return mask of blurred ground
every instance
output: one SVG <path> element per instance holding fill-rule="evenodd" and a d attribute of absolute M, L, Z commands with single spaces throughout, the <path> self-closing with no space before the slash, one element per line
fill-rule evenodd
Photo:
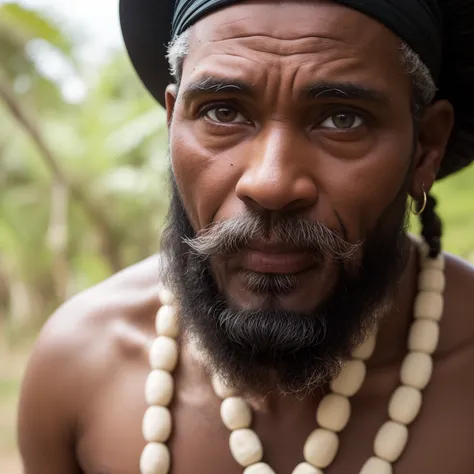
<path fill-rule="evenodd" d="M 19 346 L 14 349 L 7 347 L 5 343 L 0 342 L 0 474 L 21 474 L 21 466 L 17 449 L 16 440 L 16 418 L 17 412 L 18 392 L 26 363 L 30 345 L 25 345 Z"/>

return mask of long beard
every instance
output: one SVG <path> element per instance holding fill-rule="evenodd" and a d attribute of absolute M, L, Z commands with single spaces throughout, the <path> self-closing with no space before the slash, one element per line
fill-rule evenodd
<path fill-rule="evenodd" d="M 327 382 L 338 374 L 343 359 L 363 340 L 379 318 L 388 310 L 396 284 L 406 264 L 409 244 L 406 235 L 406 182 L 393 201 L 385 210 L 359 250 L 361 256 L 357 264 L 351 252 L 344 252 L 344 239 L 338 237 L 329 248 L 325 243 L 332 232 L 314 223 L 312 239 L 319 252 L 328 254 L 333 253 L 338 275 L 332 291 L 322 303 L 308 312 L 289 311 L 270 304 L 258 309 L 237 309 L 219 289 L 211 267 L 210 259 L 199 250 L 200 241 L 189 220 L 174 179 L 171 177 L 172 197 L 168 219 L 162 243 L 166 264 L 166 282 L 177 296 L 184 339 L 192 340 L 201 352 L 207 369 L 222 376 L 233 386 L 247 392 L 263 394 L 276 390 L 283 392 L 299 393 L 309 391 Z M 279 292 L 291 291 L 294 282 L 291 276 L 261 276 L 253 279 L 249 276 L 248 287 L 257 292 L 266 292 L 275 295 Z M 217 239 L 207 248 L 217 252 L 230 252 L 245 244 L 245 239 L 239 241 L 237 233 L 225 241 Z M 285 222 L 281 229 L 295 228 L 294 234 L 304 240 L 309 234 L 297 231 L 306 225 L 297 216 Z M 258 217 L 250 217 L 257 229 Z"/>

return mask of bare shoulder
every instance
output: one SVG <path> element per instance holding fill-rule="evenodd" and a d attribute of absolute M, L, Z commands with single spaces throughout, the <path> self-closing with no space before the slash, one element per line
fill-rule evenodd
<path fill-rule="evenodd" d="M 472 304 L 474 301 L 474 266 L 465 260 L 451 254 L 446 254 L 446 269 L 445 269 L 447 281 L 447 285 L 446 290 L 450 292 L 451 296 L 459 296 L 463 295 L 464 298 L 468 297 Z"/>
<path fill-rule="evenodd" d="M 95 347 L 99 339 L 103 345 L 107 340 L 107 336 L 122 323 L 140 324 L 140 316 L 158 305 L 157 291 L 159 282 L 158 277 L 159 270 L 157 257 L 152 257 L 125 269 L 102 282 L 76 295 L 62 305 L 49 319 L 44 326 L 38 339 L 37 348 L 47 345 L 63 347 L 74 356 L 80 355 L 74 350 L 80 347 L 83 349 Z"/>
<path fill-rule="evenodd" d="M 101 283 L 75 296 L 61 306 L 51 317 L 44 326 L 33 349 L 22 385 L 19 415 L 19 442 L 25 464 L 38 465 L 44 457 L 44 453 L 57 448 L 60 443 L 73 443 L 74 432 L 80 422 L 80 416 L 85 410 L 92 398 L 120 369 L 120 365 L 129 360 L 141 360 L 146 354 L 153 330 L 153 316 L 159 307 L 158 293 L 160 264 L 158 256 L 154 256 L 124 270 Z M 65 462 L 58 472 L 75 472 L 72 466 Z M 45 472 L 57 472 L 49 465 Z M 30 472 L 43 472 L 35 468 Z"/>
<path fill-rule="evenodd" d="M 461 317 L 466 316 L 469 320 L 465 323 L 472 323 L 474 329 L 474 266 L 458 257 L 448 254 L 446 256 L 446 266 L 445 270 L 446 280 L 446 288 L 445 292 L 446 304 L 446 308 L 450 311 L 455 310 Z"/>
<path fill-rule="evenodd" d="M 160 267 L 158 256 L 154 256 L 127 268 L 104 281 L 78 294 L 66 302 L 51 316 L 42 329 L 31 357 L 33 363 L 36 357 L 44 355 L 48 357 L 61 356 L 57 361 L 62 364 L 85 364 L 89 374 L 100 369 L 101 355 L 111 355 L 111 351 L 139 349 L 145 340 L 153 319 L 149 317 L 159 308 L 158 292 Z"/>
<path fill-rule="evenodd" d="M 117 324 L 124 323 L 140 326 L 142 316 L 158 306 L 159 266 L 159 257 L 154 256 L 127 268 L 95 286 L 80 293 L 62 305 L 55 313 L 46 324 L 43 330 L 42 337 L 54 337 L 57 332 L 68 334 L 80 343 L 95 342 L 99 336 L 103 341 L 106 333 L 97 333 L 96 329 L 104 330 L 108 328 L 113 329 Z M 86 337 L 81 339 L 81 335 Z"/>
<path fill-rule="evenodd" d="M 444 295 L 445 299 L 445 309 L 443 319 L 441 323 L 441 329 L 449 338 L 452 342 L 452 350 L 457 352 L 465 349 L 472 348 L 474 358 L 474 266 L 463 260 L 450 254 L 446 254 L 446 265 L 445 270 L 446 282 L 446 286 Z"/>

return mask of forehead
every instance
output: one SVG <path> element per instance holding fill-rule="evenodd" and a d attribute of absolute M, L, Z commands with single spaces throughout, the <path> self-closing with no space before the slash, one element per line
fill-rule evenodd
<path fill-rule="evenodd" d="M 393 81 L 406 79 L 401 62 L 400 42 L 392 32 L 378 22 L 363 14 L 333 2 L 311 1 L 271 1 L 246 1 L 221 9 L 197 22 L 192 29 L 189 54 L 184 64 L 183 77 L 184 82 L 200 76 L 213 75 L 249 80 L 253 83 L 265 82 L 272 74 L 293 76 L 294 84 L 317 80 L 357 80 L 388 91 L 393 85 Z"/>

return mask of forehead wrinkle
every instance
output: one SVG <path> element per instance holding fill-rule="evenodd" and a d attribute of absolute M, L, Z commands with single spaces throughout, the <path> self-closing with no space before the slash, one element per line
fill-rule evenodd
<path fill-rule="evenodd" d="M 192 68 L 192 72 L 186 78 L 186 82 L 195 81 L 198 77 L 214 76 L 231 78 L 254 85 L 266 80 L 267 72 L 267 67 L 262 67 L 262 62 L 249 57 L 223 52 L 206 54 L 202 59 L 198 58 L 198 62 L 196 66 Z"/>
<path fill-rule="evenodd" d="M 258 43 L 247 41 L 237 44 L 234 38 L 221 41 L 202 43 L 202 46 L 190 54 L 191 63 L 193 63 L 192 74 L 194 76 L 203 69 L 214 69 L 229 77 L 235 77 L 235 70 L 242 72 L 243 77 L 251 82 L 258 82 L 269 75 L 273 77 L 277 74 L 288 73 L 295 77 L 299 75 L 299 70 L 315 69 L 317 71 L 328 66 L 332 67 L 341 60 L 345 62 L 344 69 L 352 65 L 352 69 L 360 69 L 364 62 L 358 55 L 351 54 L 348 58 L 348 53 L 352 52 L 353 46 L 344 43 L 344 47 L 335 48 L 331 39 L 312 36 L 303 39 L 307 44 L 304 49 L 293 47 L 294 43 L 288 46 L 288 51 L 282 51 L 281 40 L 275 40 L 281 46 L 276 50 L 263 42 Z M 221 44 L 221 50 L 217 51 L 217 44 Z M 254 36 L 244 38 L 253 40 Z M 268 38 L 260 36 L 260 40 Z"/>
<path fill-rule="evenodd" d="M 396 36 L 380 23 L 366 15 L 333 1 L 291 1 L 264 3 L 248 1 L 234 4 L 228 7 L 218 10 L 197 22 L 193 28 L 193 33 L 202 41 L 215 41 L 256 36 L 286 40 L 297 40 L 314 35 L 336 41 L 341 41 L 345 43 L 361 43 L 372 44 L 380 35 L 385 36 L 389 33 L 392 37 Z"/>
<path fill-rule="evenodd" d="M 269 34 L 259 33 L 242 33 L 240 34 L 234 34 L 231 36 L 220 38 L 209 38 L 205 41 L 212 42 L 223 42 L 237 39 L 260 38 L 267 39 L 277 41 L 294 42 L 307 40 L 312 38 L 317 39 L 328 40 L 345 43 L 349 42 L 343 39 L 335 37 L 328 34 L 309 34 L 293 36 L 289 37 L 281 36 L 274 36 Z"/>
<path fill-rule="evenodd" d="M 373 71 L 367 68 L 367 58 L 352 54 L 346 47 L 345 50 L 329 48 L 316 52 L 296 52 L 289 56 L 282 56 L 275 53 L 262 52 L 257 56 L 246 54 L 247 47 L 239 52 L 234 47 L 218 52 L 210 45 L 209 48 L 203 48 L 193 59 L 192 76 L 200 75 L 206 73 L 210 75 L 217 73 L 227 77 L 234 77 L 251 82 L 259 82 L 263 76 L 269 74 L 274 77 L 273 73 L 295 75 L 308 75 L 315 79 L 327 80 L 331 79 L 360 81 L 359 75 L 371 74 L 372 82 L 378 83 L 382 78 L 378 75 L 373 76 Z M 352 79 L 347 75 L 357 76 Z M 258 68 L 253 67 L 255 64 Z"/>
<path fill-rule="evenodd" d="M 278 56 L 295 56 L 305 54 L 317 54 L 334 48 L 334 43 L 340 43 L 339 47 L 342 46 L 347 47 L 347 44 L 354 48 L 354 45 L 344 40 L 327 36 L 309 35 L 291 39 L 285 38 L 277 38 L 269 35 L 260 34 L 256 35 L 242 35 L 221 39 L 210 39 L 199 42 L 202 48 L 208 47 L 212 50 L 217 46 L 222 45 L 224 48 L 230 44 L 230 49 L 234 51 L 238 49 L 244 48 L 254 52 L 258 52 Z M 224 54 L 233 54 L 236 56 L 242 56 L 236 53 L 221 52 Z M 239 44 L 231 44 L 237 41 Z M 190 52 L 193 51 L 192 45 Z"/>
<path fill-rule="evenodd" d="M 381 71 L 377 59 L 381 52 L 366 42 L 354 43 L 329 35 L 315 35 L 301 36 L 291 39 L 283 39 L 264 34 L 249 34 L 241 31 L 237 36 L 229 37 L 229 31 L 219 39 L 215 37 L 204 40 L 204 36 L 212 36 L 211 31 L 205 31 L 203 35 L 195 35 L 189 57 L 191 76 L 196 77 L 195 72 L 205 69 L 211 75 L 217 74 L 226 77 L 233 77 L 257 84 L 268 83 L 265 87 L 268 94 L 279 83 L 301 84 L 309 79 L 325 81 L 351 81 L 382 90 L 388 96 L 386 66 Z M 398 56 L 396 57 L 396 66 L 401 67 Z M 308 75 L 312 77 L 304 79 Z"/>
<path fill-rule="evenodd" d="M 222 63 L 226 63 L 225 56 L 235 58 L 235 66 L 239 67 L 239 59 L 244 60 L 258 71 L 266 70 L 270 82 L 276 71 L 280 74 L 295 74 L 287 68 L 297 67 L 306 76 L 305 70 L 317 78 L 326 79 L 324 71 L 330 74 L 334 73 L 338 76 L 330 79 L 341 79 L 357 80 L 359 76 L 365 77 L 364 68 L 382 86 L 386 87 L 390 79 L 386 73 L 393 69 L 394 74 L 401 69 L 398 39 L 382 25 L 360 13 L 336 4 L 323 1 L 323 2 L 301 4 L 304 2 L 287 3 L 277 8 L 273 5 L 248 2 L 222 9 L 196 23 L 192 29 L 190 57 L 193 69 L 206 62 L 209 55 L 219 53 Z M 246 70 L 246 80 L 256 76 Z M 346 73 L 355 74 L 355 79 L 351 77 L 340 77 Z M 221 70 L 218 60 L 214 66 Z M 287 65 L 284 59 L 295 63 Z M 191 58 L 196 52 L 195 61 Z"/>
<path fill-rule="evenodd" d="M 284 103 L 290 97 L 296 102 L 301 95 L 300 91 L 307 91 L 307 84 L 355 84 L 359 87 L 377 91 L 388 99 L 386 103 L 391 102 L 393 98 L 390 90 L 382 77 L 367 73 L 364 60 L 357 57 L 348 56 L 341 57 L 341 51 L 326 51 L 319 56 L 318 60 L 307 58 L 293 65 L 289 64 L 290 58 L 271 55 L 271 61 L 253 60 L 245 56 L 222 53 L 206 56 L 202 61 L 198 61 L 198 66 L 192 69 L 192 74 L 187 77 L 185 83 L 190 83 L 208 77 L 217 77 L 248 84 L 255 90 L 254 97 L 266 97 L 272 102 Z M 233 61 L 226 61 L 230 58 L 237 59 L 237 64 Z M 259 65 L 257 69 L 253 64 Z"/>
<path fill-rule="evenodd" d="M 211 53 L 205 57 L 207 57 L 207 58 L 224 56 L 226 58 L 233 58 L 235 59 L 248 61 L 255 64 L 261 67 L 261 61 L 252 58 L 247 56 L 243 56 L 229 51 L 230 52 Z M 223 63 L 218 63 L 221 64 Z"/>

